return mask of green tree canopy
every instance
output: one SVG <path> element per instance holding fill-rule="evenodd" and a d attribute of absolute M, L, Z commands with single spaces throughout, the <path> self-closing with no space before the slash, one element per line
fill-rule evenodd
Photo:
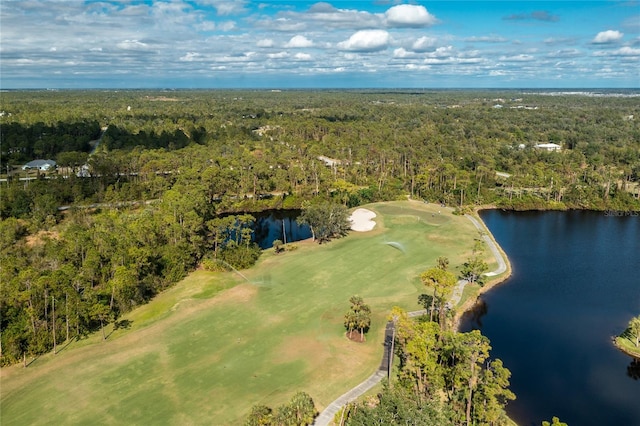
<path fill-rule="evenodd" d="M 348 212 L 345 206 L 328 202 L 324 202 L 319 204 L 311 204 L 303 208 L 301 215 L 297 219 L 297 223 L 309 225 L 314 241 L 316 240 L 320 243 L 328 241 L 332 238 L 345 236 L 350 228 L 350 224 L 348 218 Z"/>

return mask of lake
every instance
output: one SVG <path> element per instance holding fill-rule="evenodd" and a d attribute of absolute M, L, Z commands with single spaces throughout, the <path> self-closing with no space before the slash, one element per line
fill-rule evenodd
<path fill-rule="evenodd" d="M 511 260 L 513 274 L 507 281 L 484 295 L 474 310 L 465 315 L 461 329 L 465 331 L 477 328 L 491 340 L 492 356 L 503 360 L 512 373 L 511 389 L 518 397 L 507 406 L 507 412 L 520 426 L 537 425 L 556 416 L 571 426 L 599 425 L 640 425 L 640 366 L 611 345 L 611 337 L 623 331 L 631 318 L 640 314 L 640 219 L 637 215 L 627 216 L 614 212 L 507 212 L 489 209 L 480 215 Z"/>

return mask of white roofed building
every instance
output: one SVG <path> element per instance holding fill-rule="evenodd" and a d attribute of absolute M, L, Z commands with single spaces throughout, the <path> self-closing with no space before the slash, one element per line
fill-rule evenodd
<path fill-rule="evenodd" d="M 563 148 L 559 145 L 554 143 L 545 143 L 541 144 L 538 144 L 534 145 L 534 148 L 539 149 L 543 149 L 549 151 L 561 151 L 562 149 Z"/>
<path fill-rule="evenodd" d="M 46 171 L 51 170 L 56 168 L 57 163 L 53 160 L 44 160 L 38 159 L 29 162 L 22 166 L 22 170 L 31 170 L 36 169 L 42 171 Z"/>

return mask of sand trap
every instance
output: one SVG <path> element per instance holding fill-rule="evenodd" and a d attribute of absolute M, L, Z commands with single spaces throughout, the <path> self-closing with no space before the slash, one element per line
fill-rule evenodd
<path fill-rule="evenodd" d="M 375 227 L 376 223 L 372 219 L 376 217 L 375 213 L 367 209 L 360 208 L 355 210 L 352 214 L 350 218 L 351 224 L 351 230 L 359 232 L 364 232 L 371 231 Z"/>

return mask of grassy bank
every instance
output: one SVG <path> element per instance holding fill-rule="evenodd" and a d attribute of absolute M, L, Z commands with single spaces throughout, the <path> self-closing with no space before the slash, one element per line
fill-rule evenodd
<path fill-rule="evenodd" d="M 626 354 L 640 360 L 640 347 L 635 346 L 635 340 L 632 335 L 631 330 L 628 328 L 622 333 L 618 336 L 616 336 L 613 340 L 614 345 L 620 350 Z"/>

